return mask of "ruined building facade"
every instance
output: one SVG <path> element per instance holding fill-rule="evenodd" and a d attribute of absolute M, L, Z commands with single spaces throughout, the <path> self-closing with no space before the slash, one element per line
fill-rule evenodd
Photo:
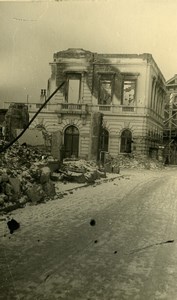
<path fill-rule="evenodd" d="M 166 82 L 166 86 L 167 94 L 165 103 L 164 116 L 164 156 L 166 161 L 171 164 L 177 164 L 177 74 L 176 74 Z"/>
<path fill-rule="evenodd" d="M 102 54 L 94 53 L 80 49 L 70 49 L 55 53 L 51 64 L 51 76 L 48 82 L 47 98 L 49 97 L 62 82 L 65 82 L 61 89 L 58 91 L 39 115 L 34 122 L 33 127 L 41 124 L 50 132 L 56 133 L 56 141 L 58 140 L 62 146 L 64 158 L 73 156 L 88 159 L 94 159 L 103 151 L 109 152 L 114 157 L 121 155 L 130 154 L 145 155 L 154 157 L 158 157 L 159 145 L 163 144 L 163 122 L 164 102 L 166 93 L 165 86 L 165 80 L 151 54 Z M 31 105 L 31 116 L 36 111 Z"/>

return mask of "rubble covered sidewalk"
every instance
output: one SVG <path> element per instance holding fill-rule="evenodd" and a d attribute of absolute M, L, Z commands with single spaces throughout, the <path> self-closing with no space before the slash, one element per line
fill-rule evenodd
<path fill-rule="evenodd" d="M 0 213 L 8 212 L 20 207 L 24 207 L 27 203 L 34 205 L 54 199 L 59 199 L 63 197 L 63 193 L 67 190 L 71 190 L 82 186 L 86 186 L 105 179 L 113 178 L 120 173 L 120 168 L 157 169 L 161 168 L 164 166 L 157 161 L 142 157 L 135 157 L 123 156 L 115 158 L 111 158 L 106 161 L 104 167 L 100 166 L 94 161 L 86 161 L 82 159 L 64 159 L 63 163 L 60 162 L 52 157 L 50 153 L 36 147 L 28 146 L 25 143 L 20 146 L 17 142 L 5 152 L 0 154 Z"/>
<path fill-rule="evenodd" d="M 55 186 L 50 177 L 51 172 L 48 164 L 54 159 L 48 154 L 44 155 L 43 152 L 36 148 L 29 147 L 25 144 L 21 146 L 15 144 L 5 152 L 1 153 L 0 162 L 0 211 L 9 211 L 22 206 L 29 202 L 36 204 L 42 202 L 44 202 L 50 198 L 54 197 L 56 193 L 55 190 Z"/>
<path fill-rule="evenodd" d="M 68 182 L 80 184 L 84 184 L 86 183 L 91 184 L 95 182 L 95 180 L 106 177 L 106 173 L 100 170 L 95 162 L 89 162 L 82 160 L 65 160 L 62 165 L 58 160 L 56 160 L 48 153 L 43 150 L 39 150 L 39 148 L 27 146 L 26 144 L 20 145 L 16 143 L 5 152 L 1 153 L 0 162 L 0 212 L 8 212 L 20 207 L 24 207 L 27 203 L 35 205 L 50 200 L 62 197 L 62 192 L 60 192 L 60 186 L 64 185 Z"/>

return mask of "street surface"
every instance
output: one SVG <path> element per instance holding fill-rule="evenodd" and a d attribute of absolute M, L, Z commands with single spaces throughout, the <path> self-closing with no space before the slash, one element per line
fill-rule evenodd
<path fill-rule="evenodd" d="M 52 201 L 36 206 L 29 206 L 12 212 L 12 216 L 22 225 L 14 234 L 10 234 L 5 221 L 0 221 L 0 300 L 53 300 L 57 299 L 74 300 L 155 300 L 159 299 L 176 300 L 177 296 L 177 168 L 169 168 L 164 170 L 124 170 L 120 172 L 125 176 L 109 182 L 94 186 L 85 187 L 66 194 L 64 198 Z M 95 226 L 90 225 L 90 219 L 95 219 Z"/>

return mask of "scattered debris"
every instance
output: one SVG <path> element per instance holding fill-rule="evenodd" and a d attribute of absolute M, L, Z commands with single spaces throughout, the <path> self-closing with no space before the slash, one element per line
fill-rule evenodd
<path fill-rule="evenodd" d="M 66 182 L 67 181 L 81 183 L 87 183 L 94 184 L 95 180 L 98 179 L 102 178 L 106 178 L 106 174 L 105 170 L 99 168 L 97 164 L 96 163 L 92 161 L 88 161 L 80 159 L 69 159 L 65 159 L 59 171 L 61 175 L 61 181 L 62 179 L 65 184 Z"/>
<path fill-rule="evenodd" d="M 115 159 L 113 160 L 118 160 L 119 162 L 120 168 L 126 168 L 133 169 L 131 168 L 142 169 L 148 169 L 146 170 L 155 169 L 160 169 L 164 168 L 164 164 L 156 159 L 153 159 L 148 157 L 144 155 L 131 154 L 128 154 L 124 155 L 120 155 Z"/>
<path fill-rule="evenodd" d="M 113 159 L 109 154 L 106 158 L 104 166 L 98 164 L 94 161 L 87 161 L 83 159 L 64 159 L 62 163 L 52 157 L 50 153 L 41 148 L 29 146 L 25 143 L 21 144 L 15 143 L 5 152 L 0 153 L 0 212 L 8 212 L 20 207 L 24 207 L 28 202 L 34 205 L 54 199 L 59 199 L 63 198 L 63 194 L 60 191 L 59 185 L 55 183 L 61 182 L 66 185 L 69 182 L 75 183 L 90 184 L 94 187 L 99 183 L 99 179 L 107 177 L 105 172 L 119 174 L 121 168 L 143 168 L 141 169 L 162 168 L 162 163 L 143 156 L 138 156 L 131 154 L 123 155 Z M 2 147 L 6 146 L 6 142 L 2 141 Z M 71 194 L 74 192 L 70 191 L 68 192 Z"/>
<path fill-rule="evenodd" d="M 16 143 L 5 152 L 0 154 L 0 212 L 8 212 L 20 207 L 23 207 L 28 202 L 32 204 L 36 204 L 47 201 L 52 198 L 56 195 L 54 182 L 52 182 L 51 175 L 52 173 L 49 166 L 53 160 L 54 163 L 56 161 L 51 157 L 50 153 L 45 152 L 43 149 L 36 148 L 29 146 L 25 143 L 21 145 Z"/>

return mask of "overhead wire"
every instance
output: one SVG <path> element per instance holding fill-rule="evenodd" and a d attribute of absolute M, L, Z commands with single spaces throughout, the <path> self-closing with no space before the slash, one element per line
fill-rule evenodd
<path fill-rule="evenodd" d="M 27 125 L 14 140 L 9 143 L 0 149 L 0 153 L 3 153 L 4 152 L 10 147 L 22 136 L 32 123 L 37 116 L 50 100 L 61 88 L 65 83 L 65 82 L 66 81 L 62 82 L 48 98 L 41 106 L 31 119 Z"/>

